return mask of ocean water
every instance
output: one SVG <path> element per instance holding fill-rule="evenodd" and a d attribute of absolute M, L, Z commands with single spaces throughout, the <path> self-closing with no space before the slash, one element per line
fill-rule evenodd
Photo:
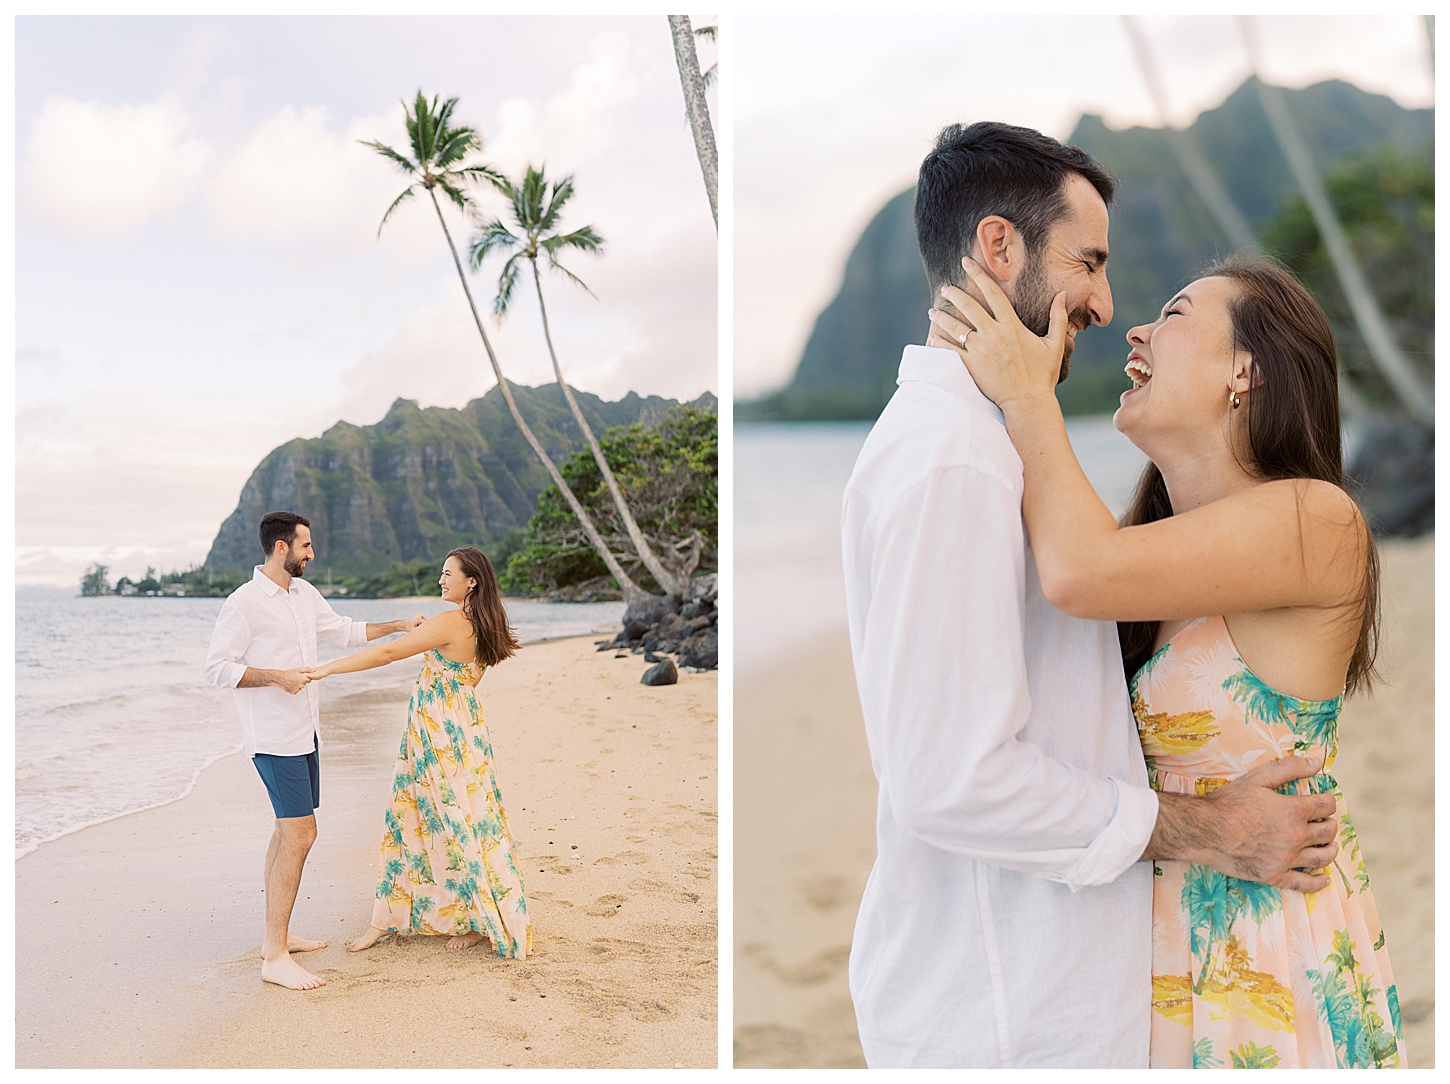
<path fill-rule="evenodd" d="M 218 758 L 241 749 L 240 728 L 229 691 L 213 690 L 202 678 L 207 649 L 222 599 L 32 598 L 21 595 L 16 598 L 16 849 L 18 858 L 46 842 L 94 823 L 179 799 L 189 792 L 200 772 Z M 624 603 L 556 604 L 509 600 L 505 603 L 521 643 L 618 630 Z M 450 607 L 438 599 L 333 600 L 334 610 L 356 619 L 380 623 L 418 612 L 428 615 Z M 420 665 L 416 657 L 375 670 L 329 679 L 323 686 L 324 710 L 329 698 L 405 683 Z M 319 641 L 319 659 L 326 662 L 347 652 Z"/>
<path fill-rule="evenodd" d="M 737 673 L 746 675 L 765 669 L 820 634 L 847 627 L 839 536 L 842 493 L 870 428 L 870 422 L 736 424 L 735 431 L 735 662 Z M 1068 418 L 1069 437 L 1089 479 L 1114 514 L 1122 513 L 1146 458 L 1112 426 L 1111 416 Z"/>

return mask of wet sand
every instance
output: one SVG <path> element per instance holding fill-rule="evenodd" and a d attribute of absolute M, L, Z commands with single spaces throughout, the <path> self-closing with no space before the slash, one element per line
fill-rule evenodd
<path fill-rule="evenodd" d="M 863 1067 L 847 985 L 847 962 L 856 912 L 874 857 L 875 786 L 862 727 L 847 636 L 843 629 L 791 654 L 788 664 L 738 680 L 735 689 L 735 853 L 734 1014 L 736 1067 Z M 1383 544 L 1383 635 L 1379 665 L 1385 680 L 1372 694 L 1348 701 L 1341 716 L 1339 757 L 1334 769 L 1356 823 L 1395 969 L 1411 1066 L 1434 1066 L 1434 538 Z"/>
<path fill-rule="evenodd" d="M 323 710 L 323 759 L 319 838 L 306 867 L 291 929 L 301 936 L 331 939 L 328 948 L 294 958 L 328 980 L 318 991 L 294 992 L 260 982 L 258 967 L 264 898 L 260 871 L 273 820 L 265 790 L 245 756 L 228 756 L 202 774 L 193 793 L 177 803 L 101 824 L 43 846 L 16 863 L 16 1063 L 18 1067 L 713 1067 L 717 1062 L 716 849 L 716 674 L 683 674 L 677 686 L 643 687 L 641 658 L 616 659 L 585 637 L 530 646 L 479 684 L 510 824 L 519 845 L 535 948 L 527 961 L 500 960 L 486 944 L 460 953 L 446 951 L 442 937 L 405 937 L 353 955 L 343 943 L 367 928 L 384 807 L 412 680 L 383 692 L 329 695 Z"/>

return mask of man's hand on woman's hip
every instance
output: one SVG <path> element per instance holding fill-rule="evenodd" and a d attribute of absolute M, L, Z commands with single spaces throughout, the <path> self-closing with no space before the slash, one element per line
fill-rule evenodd
<path fill-rule="evenodd" d="M 1211 867 L 1231 876 L 1307 893 L 1329 886 L 1328 875 L 1301 871 L 1323 870 L 1338 854 L 1336 804 L 1334 794 L 1282 795 L 1275 788 L 1292 781 L 1321 773 L 1322 761 L 1290 756 L 1253 769 L 1203 797 L 1160 793 L 1159 816 L 1143 858 L 1187 861 Z"/>

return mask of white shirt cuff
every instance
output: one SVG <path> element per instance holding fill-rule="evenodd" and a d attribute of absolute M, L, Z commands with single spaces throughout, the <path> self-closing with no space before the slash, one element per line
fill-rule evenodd
<path fill-rule="evenodd" d="M 348 646 L 360 646 L 364 645 L 368 642 L 367 631 L 367 623 L 362 621 L 354 620 L 351 623 L 351 627 Z"/>
<path fill-rule="evenodd" d="M 1089 846 L 1079 861 L 1069 870 L 1063 880 L 1074 892 L 1089 886 L 1111 883 L 1141 858 L 1148 845 L 1158 814 L 1158 796 L 1152 789 L 1110 778 L 1116 792 L 1116 808 L 1110 821 Z"/>
<path fill-rule="evenodd" d="M 221 683 L 221 687 L 234 689 L 238 687 L 240 681 L 245 674 L 247 667 L 244 663 L 224 663 L 218 673 Z"/>

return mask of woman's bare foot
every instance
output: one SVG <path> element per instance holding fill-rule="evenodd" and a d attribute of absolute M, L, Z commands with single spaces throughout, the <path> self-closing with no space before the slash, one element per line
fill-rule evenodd
<path fill-rule="evenodd" d="M 393 932 L 383 930 L 370 926 L 366 933 L 348 944 L 349 951 L 354 952 L 362 951 L 371 947 L 383 938 L 393 936 Z"/>
<path fill-rule="evenodd" d="M 471 932 L 467 934 L 451 937 L 445 946 L 451 950 L 462 950 L 478 944 L 485 940 L 484 935 L 476 932 Z"/>
<path fill-rule="evenodd" d="M 264 960 L 261 969 L 262 980 L 295 990 L 311 990 L 325 985 L 326 980 L 306 970 L 291 959 L 290 955 L 283 955 L 274 960 Z"/>

